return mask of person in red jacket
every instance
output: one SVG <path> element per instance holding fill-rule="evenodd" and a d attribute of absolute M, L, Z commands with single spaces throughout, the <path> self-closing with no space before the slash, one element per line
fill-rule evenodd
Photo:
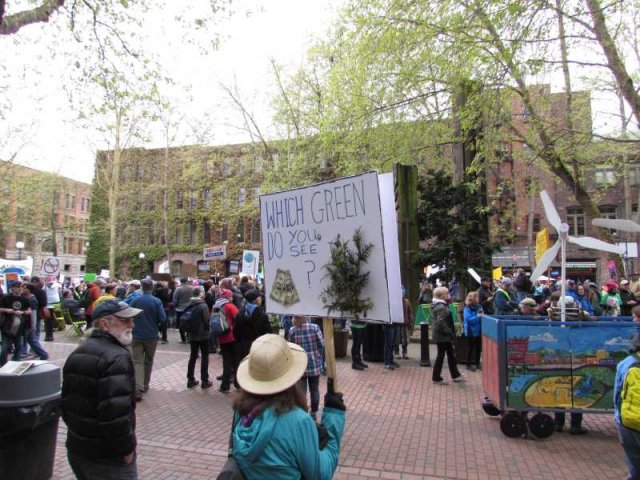
<path fill-rule="evenodd" d="M 220 308 L 226 316 L 230 328 L 228 333 L 218 337 L 218 341 L 221 350 L 223 363 L 223 371 L 221 383 L 219 391 L 223 393 L 229 393 L 230 389 L 230 380 L 237 370 L 239 362 L 237 351 L 237 343 L 233 332 L 235 319 L 238 313 L 238 309 L 233 302 L 233 292 L 228 289 L 222 288 L 219 293 L 219 298 L 213 309 Z M 234 375 L 233 376 L 234 386 L 240 388 Z"/>
<path fill-rule="evenodd" d="M 90 281 L 87 285 L 88 293 L 88 305 L 85 309 L 85 317 L 87 325 L 87 329 L 92 328 L 92 315 L 95 308 L 95 302 L 102 294 L 101 286 L 104 282 L 99 278 L 95 283 Z"/>

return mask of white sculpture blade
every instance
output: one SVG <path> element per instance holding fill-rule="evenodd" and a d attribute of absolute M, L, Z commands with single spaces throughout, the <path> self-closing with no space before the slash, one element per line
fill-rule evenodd
<path fill-rule="evenodd" d="M 540 191 L 540 195 L 547 220 L 558 232 L 562 223 L 559 215 L 551 199 L 546 191 L 544 190 Z"/>
<path fill-rule="evenodd" d="M 589 237 L 576 237 L 568 236 L 568 241 L 586 248 L 610 252 L 615 254 L 622 255 L 624 252 L 622 248 L 616 245 L 610 244 L 595 238 Z"/>
<path fill-rule="evenodd" d="M 614 229 L 626 232 L 633 232 L 635 233 L 640 232 L 640 225 L 635 222 L 631 220 L 625 219 L 614 219 L 598 218 L 592 220 L 592 224 L 598 227 Z"/>
<path fill-rule="evenodd" d="M 478 284 L 481 284 L 481 279 L 480 275 L 472 268 L 470 266 L 467 270 L 467 271 L 474 280 L 476 280 Z"/>
<path fill-rule="evenodd" d="M 536 281 L 545 272 L 557 255 L 560 249 L 561 245 L 561 240 L 557 240 L 556 243 L 545 252 L 530 277 L 530 281 Z"/>

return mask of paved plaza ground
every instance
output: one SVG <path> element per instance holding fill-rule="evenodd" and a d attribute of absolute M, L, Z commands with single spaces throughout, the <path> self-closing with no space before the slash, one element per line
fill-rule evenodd
<path fill-rule="evenodd" d="M 381 364 L 372 363 L 366 372 L 352 370 L 349 357 L 338 360 L 338 379 L 348 410 L 338 470 L 334 478 L 348 480 L 377 478 L 406 480 L 421 479 L 624 479 L 627 474 L 612 415 L 585 415 L 584 426 L 591 431 L 587 436 L 572 436 L 567 433 L 556 433 L 546 440 L 508 439 L 499 430 L 499 417 L 487 417 L 481 409 L 482 392 L 480 372 L 467 373 L 467 383 L 438 386 L 430 383 L 431 368 L 419 366 L 418 344 L 410 346 L 410 360 L 399 360 L 402 368 L 392 371 L 384 370 Z M 220 394 L 215 387 L 208 390 L 186 388 L 188 346 L 180 344 L 174 330 L 167 345 L 159 345 L 150 390 L 137 406 L 138 470 L 140 479 L 179 479 L 190 480 L 215 478 L 225 460 L 231 422 L 231 395 Z M 77 343 L 77 337 L 58 333 L 55 342 L 46 344 L 53 361 L 61 366 Z M 74 479 L 66 459 L 64 443 L 66 428 L 61 421 L 60 426 L 53 480 Z M 213 379 L 222 372 L 221 356 L 213 353 L 210 357 L 210 374 Z"/>

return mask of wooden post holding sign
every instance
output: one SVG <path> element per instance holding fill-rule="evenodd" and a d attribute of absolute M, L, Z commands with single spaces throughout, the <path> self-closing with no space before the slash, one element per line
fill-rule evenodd
<path fill-rule="evenodd" d="M 325 359 L 328 379 L 333 379 L 333 387 L 335 391 L 339 391 L 338 387 L 335 352 L 333 324 L 333 319 L 324 316 L 323 321 L 323 328 L 325 340 Z"/>

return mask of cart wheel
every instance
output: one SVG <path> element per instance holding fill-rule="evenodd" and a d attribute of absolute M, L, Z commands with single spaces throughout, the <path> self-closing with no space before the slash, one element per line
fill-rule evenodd
<path fill-rule="evenodd" d="M 492 403 L 489 401 L 490 402 L 485 401 L 484 403 L 483 401 L 482 407 L 483 411 L 488 415 L 493 417 L 498 416 L 502 413 L 502 411 Z"/>
<path fill-rule="evenodd" d="M 547 414 L 543 413 L 537 413 L 529 419 L 528 425 L 530 433 L 536 438 L 540 439 L 544 439 L 550 437 L 554 433 L 555 427 L 555 423 L 551 416 Z"/>
<path fill-rule="evenodd" d="M 516 438 L 524 436 L 526 434 L 527 430 L 526 422 L 521 413 L 516 411 L 508 411 L 502 418 L 500 422 L 500 428 L 503 434 L 511 438 Z"/>

